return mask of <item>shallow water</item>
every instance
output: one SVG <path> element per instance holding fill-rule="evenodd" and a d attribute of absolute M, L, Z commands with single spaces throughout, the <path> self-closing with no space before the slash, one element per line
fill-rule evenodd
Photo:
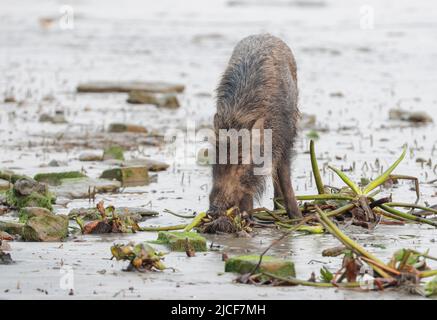
<path fill-rule="evenodd" d="M 347 173 L 357 180 L 363 176 L 374 178 L 382 168 L 373 170 L 376 158 L 385 169 L 400 154 L 403 143 L 409 143 L 409 154 L 395 172 L 417 176 L 421 184 L 421 200 L 434 205 L 437 194 L 436 184 L 426 184 L 436 178 L 435 162 L 437 129 L 434 124 L 418 127 L 388 119 L 388 110 L 396 106 L 409 110 L 425 110 L 437 121 L 437 100 L 434 93 L 437 76 L 435 64 L 437 53 L 435 12 L 437 5 L 427 1 L 369 1 L 375 7 L 375 25 L 373 30 L 360 30 L 360 1 L 322 1 L 322 5 L 305 6 L 278 1 L 271 5 L 261 2 L 196 1 L 147 3 L 140 1 L 74 1 L 74 30 L 60 30 L 56 20 L 52 27 L 42 29 L 39 18 L 59 16 L 60 1 L 35 2 L 22 0 L 0 2 L 0 92 L 12 93 L 19 103 L 0 104 L 0 166 L 25 174 L 57 170 L 85 170 L 90 177 L 97 177 L 108 164 L 79 162 L 78 155 L 96 147 L 95 139 L 112 121 L 141 124 L 164 135 L 167 129 L 185 128 L 187 119 L 194 121 L 197 127 L 210 124 L 214 109 L 213 91 L 236 42 L 248 34 L 268 32 L 282 37 L 294 51 L 299 69 L 300 107 L 302 112 L 317 115 L 317 128 L 324 128 L 316 145 L 320 166 L 329 163 L 346 169 L 355 162 L 355 170 Z M 60 284 L 67 266 L 72 266 L 74 274 L 74 298 L 179 298 L 346 299 L 401 299 L 420 298 L 398 290 L 381 293 L 363 293 L 340 290 L 299 287 L 273 288 L 238 285 L 232 282 L 234 274 L 217 275 L 224 270 L 220 252 L 197 253 L 196 258 L 187 258 L 183 253 L 171 253 L 166 258 L 166 264 L 178 270 L 144 274 L 122 272 L 123 263 L 108 260 L 110 244 L 117 241 L 155 239 L 156 233 L 141 233 L 128 236 L 82 236 L 63 243 L 33 243 L 11 242 L 14 265 L 0 267 L 0 298 L 71 298 Z M 140 145 L 126 154 L 128 158 L 143 157 L 166 161 L 172 166 L 166 171 L 158 173 L 158 182 L 143 187 L 125 188 L 122 193 L 97 195 L 96 199 L 115 206 L 147 207 L 162 212 L 165 208 L 182 213 L 204 210 L 208 205 L 208 195 L 211 184 L 209 168 L 186 162 L 182 158 L 169 156 L 169 146 L 155 147 Z M 182 107 L 176 111 L 126 104 L 126 94 L 76 94 L 77 83 L 90 80 L 162 80 L 186 84 L 186 90 L 180 97 Z M 397 248 L 410 247 L 437 255 L 435 229 L 425 226 L 407 225 L 403 226 L 380 226 L 371 232 L 358 228 L 345 228 L 346 232 L 385 261 Z M 329 235 L 293 237 L 271 251 L 275 254 L 292 259 L 296 263 L 298 278 L 306 279 L 325 264 L 334 272 L 342 259 L 321 257 L 321 250 L 339 243 Z M 307 130 L 303 130 L 296 142 L 296 156 L 293 166 L 294 185 L 298 194 L 315 193 L 309 163 Z M 264 230 L 249 240 L 211 235 L 210 240 L 222 245 L 221 250 L 232 254 L 247 252 L 260 253 L 277 234 Z M 38 123 L 39 114 L 52 112 L 63 109 L 69 124 Z M 394 190 L 395 200 L 413 202 L 416 196 L 406 181 Z M 177 225 L 186 220 L 162 213 L 159 217 L 147 220 L 144 224 Z M 66 207 L 56 206 L 56 212 L 65 213 L 73 208 L 88 206 L 88 199 L 70 201 Z M 323 179 L 329 186 L 342 184 L 326 169 Z M 272 189 L 269 185 L 260 205 L 271 207 Z M 41 167 L 54 159 L 67 162 L 64 167 Z M 417 158 L 431 159 L 432 166 L 417 164 Z"/>

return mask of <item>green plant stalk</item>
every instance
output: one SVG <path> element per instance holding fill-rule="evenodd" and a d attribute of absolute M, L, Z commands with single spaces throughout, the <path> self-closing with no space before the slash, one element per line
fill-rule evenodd
<path fill-rule="evenodd" d="M 435 257 L 431 256 L 426 253 L 422 253 L 418 251 L 412 249 L 408 249 L 413 253 L 416 254 L 428 259 L 437 261 L 437 257 Z M 429 251 L 428 249 L 427 252 Z"/>
<path fill-rule="evenodd" d="M 313 226 L 302 225 L 295 229 L 295 231 L 305 232 L 315 234 L 323 234 L 324 232 L 324 230 L 322 226 L 321 225 Z M 279 221 L 275 223 L 277 225 L 288 229 L 294 227 L 294 225 L 290 225 Z"/>
<path fill-rule="evenodd" d="M 367 194 L 374 189 L 381 185 L 386 181 L 389 176 L 404 158 L 407 150 L 407 146 L 406 145 L 403 147 L 403 151 L 400 157 L 382 174 L 371 182 L 364 188 L 363 193 Z"/>
<path fill-rule="evenodd" d="M 292 285 L 299 285 L 315 287 L 334 288 L 334 287 L 351 288 L 358 288 L 360 287 L 360 283 L 356 282 L 340 283 L 332 283 L 318 282 L 314 282 L 297 279 L 292 277 L 288 277 L 286 278 L 275 275 L 268 272 L 263 272 L 262 274 L 274 279 L 285 282 L 286 283 Z"/>
<path fill-rule="evenodd" d="M 334 210 L 328 212 L 325 214 L 329 217 L 332 217 L 340 215 L 348 211 L 353 209 L 355 206 L 355 204 L 354 203 L 350 203 Z"/>
<path fill-rule="evenodd" d="M 275 198 L 273 199 L 276 206 L 277 205 L 280 209 L 285 211 L 285 207 L 278 201 L 282 198 Z"/>
<path fill-rule="evenodd" d="M 425 270 L 427 271 L 423 271 L 419 273 L 419 277 L 421 278 L 425 278 L 430 277 L 437 276 L 437 270 Z"/>
<path fill-rule="evenodd" d="M 340 170 L 332 166 L 327 166 L 336 173 L 352 190 L 356 195 L 362 195 L 363 193 L 361 189 L 349 178 Z"/>
<path fill-rule="evenodd" d="M 413 208 L 418 209 L 432 213 L 437 214 L 437 210 L 432 208 L 427 208 L 429 207 L 419 205 L 406 203 L 398 202 L 388 202 L 390 203 L 385 203 L 386 206 L 393 207 L 398 207 Z"/>
<path fill-rule="evenodd" d="M 169 226 L 153 227 L 142 227 L 141 226 L 140 231 L 148 231 L 152 232 L 163 231 L 168 231 L 179 230 L 183 229 L 187 227 L 187 224 L 184 224 L 180 225 Z"/>
<path fill-rule="evenodd" d="M 348 196 L 337 194 L 321 194 L 319 195 L 304 195 L 296 196 L 296 199 L 300 201 L 319 200 L 353 200 L 354 198 L 350 196 Z"/>
<path fill-rule="evenodd" d="M 278 221 L 284 223 L 288 222 L 287 221 L 287 219 L 284 219 L 278 216 L 272 211 L 269 210 L 265 208 L 265 212 L 275 220 L 273 221 Z"/>
<path fill-rule="evenodd" d="M 389 206 L 382 204 L 378 206 L 384 210 L 392 214 L 400 217 L 404 219 L 427 224 L 432 226 L 437 227 L 437 223 L 433 221 L 407 213 L 397 210 Z"/>
<path fill-rule="evenodd" d="M 76 217 L 75 222 L 76 220 L 76 222 L 79 226 L 82 233 L 84 232 L 84 223 L 82 219 L 80 217 Z"/>
<path fill-rule="evenodd" d="M 193 215 L 187 216 L 189 215 L 184 215 L 178 214 L 170 210 L 166 209 L 164 209 L 164 213 L 165 212 L 180 218 L 191 219 L 195 217 Z"/>
<path fill-rule="evenodd" d="M 322 179 L 320 173 L 315 153 L 314 142 L 314 140 L 310 140 L 310 155 L 312 168 L 313 174 L 318 192 L 320 195 L 325 193 L 324 191 L 324 187 Z"/>
<path fill-rule="evenodd" d="M 390 218 L 394 220 L 400 221 L 402 222 L 406 222 L 409 221 L 398 216 L 382 210 L 383 209 L 377 208 L 373 208 L 373 211 L 377 214 Z"/>
<path fill-rule="evenodd" d="M 206 212 L 200 212 L 192 221 L 192 222 L 185 227 L 184 232 L 188 232 L 192 230 L 195 227 L 200 224 L 201 220 L 206 217 Z"/>
<path fill-rule="evenodd" d="M 334 224 L 317 205 L 316 208 L 318 214 L 319 220 L 326 228 L 330 232 L 346 246 L 357 253 L 367 258 L 376 262 L 381 265 L 386 265 L 382 261 L 368 252 L 362 247 L 347 236 Z M 374 270 L 384 278 L 391 279 L 392 277 L 380 268 L 374 265 L 370 265 Z"/>

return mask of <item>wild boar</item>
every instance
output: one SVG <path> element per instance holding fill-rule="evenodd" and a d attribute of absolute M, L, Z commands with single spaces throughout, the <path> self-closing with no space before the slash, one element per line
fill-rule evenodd
<path fill-rule="evenodd" d="M 291 50 L 281 39 L 268 34 L 249 36 L 240 41 L 234 50 L 216 91 L 216 113 L 214 117 L 214 128 L 216 141 L 215 152 L 215 162 L 212 166 L 213 184 L 209 199 L 210 204 L 208 214 L 214 216 L 222 214 L 230 207 L 237 206 L 242 211 L 250 211 L 253 207 L 254 197 L 260 197 L 264 191 L 266 175 L 255 173 L 260 164 L 255 163 L 253 154 L 247 155 L 238 139 L 238 163 L 230 162 L 230 150 L 228 138 L 223 139 L 219 132 L 248 130 L 253 139 L 256 128 L 260 133 L 263 154 L 265 154 L 267 144 L 271 143 L 271 173 L 274 189 L 274 198 L 282 197 L 288 216 L 295 218 L 302 216 L 297 203 L 291 181 L 290 168 L 294 142 L 297 132 L 299 115 L 296 64 Z M 220 150 L 226 150 L 227 154 L 220 154 L 226 161 L 219 161 Z M 269 141 L 265 140 L 268 129 L 271 133 Z M 250 139 L 251 146 L 254 147 L 254 140 Z M 244 164 L 243 159 L 249 159 Z M 225 145 L 226 149 L 221 149 Z"/>

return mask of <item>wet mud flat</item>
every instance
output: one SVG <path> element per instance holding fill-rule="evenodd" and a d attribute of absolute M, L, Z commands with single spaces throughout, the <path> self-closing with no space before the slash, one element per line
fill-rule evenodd
<path fill-rule="evenodd" d="M 315 120 L 304 125 L 296 144 L 297 155 L 293 167 L 294 185 L 298 194 L 313 194 L 315 189 L 307 151 L 310 137 L 317 133 L 317 155 L 325 183 L 338 186 L 339 180 L 324 167 L 329 163 L 345 170 L 357 181 L 362 177 L 375 178 L 379 172 L 375 160 L 385 169 L 396 158 L 404 142 L 409 144 L 408 154 L 396 172 L 419 177 L 422 203 L 436 204 L 436 128 L 434 123 L 418 124 L 400 119 L 390 120 L 390 110 L 425 111 L 436 122 L 437 103 L 433 89 L 436 78 L 433 60 L 437 52 L 432 3 L 417 3 L 417 15 L 410 15 L 408 6 L 400 4 L 394 9 L 387 0 L 376 4 L 375 29 L 366 31 L 359 28 L 359 3 L 345 1 L 325 1 L 322 5 L 305 6 L 281 4 L 216 2 L 207 6 L 199 1 L 191 1 L 172 8 L 132 1 L 131 5 L 144 11 L 124 8 L 122 19 L 117 2 L 108 2 L 104 13 L 97 1 L 75 6 L 75 30 L 60 30 L 55 21 L 52 26 L 41 26 L 41 18 L 58 15 L 57 4 L 38 5 L 25 1 L 12 5 L 0 4 L 4 17 L 0 25 L 2 47 L 0 69 L 4 75 L 0 81 L 0 87 L 6 101 L 0 105 L 0 168 L 31 176 L 43 172 L 83 170 L 89 178 L 97 179 L 104 170 L 114 168 L 114 163 L 102 161 L 79 161 L 80 155 L 91 152 L 101 154 L 106 146 L 114 143 L 125 146 L 125 159 L 151 159 L 169 163 L 169 169 L 151 174 L 155 176 L 149 185 L 121 188 L 116 192 L 95 194 L 94 204 L 86 197 L 75 199 L 59 197 L 54 207 L 54 213 L 65 214 L 75 208 L 92 207 L 101 200 L 116 207 L 138 207 L 160 212 L 159 216 L 147 218 L 141 225 L 177 225 L 188 221 L 165 213 L 165 208 L 185 215 L 206 210 L 211 183 L 210 169 L 171 155 L 168 144 L 161 142 L 166 130 L 177 128 L 185 130 L 187 118 L 193 120 L 198 127 L 211 125 L 214 111 L 213 90 L 235 43 L 248 34 L 268 31 L 281 37 L 292 47 L 299 67 L 300 107 L 303 113 L 315 116 Z M 79 235 L 62 242 L 8 242 L 14 265 L 0 265 L 0 295 L 1 299 L 20 298 L 95 298 L 198 299 L 202 298 L 311 299 L 421 299 L 401 290 L 387 290 L 383 292 L 361 292 L 339 289 L 251 286 L 234 283 L 235 274 L 225 273 L 221 254 L 259 254 L 279 234 L 273 230 L 257 230 L 250 239 L 221 235 L 207 235 L 208 242 L 219 246 L 189 259 L 185 253 L 172 252 L 165 257 L 165 264 L 176 269 L 148 273 L 122 272 L 127 263 L 110 260 L 112 243 L 157 239 L 157 232 L 139 232 L 135 234 Z M 435 244 L 436 230 L 431 226 L 407 224 L 403 226 L 379 226 L 372 232 L 355 226 L 342 226 L 343 231 L 370 251 L 385 261 L 399 248 L 409 248 L 437 255 Z M 127 93 L 77 93 L 76 88 L 81 82 L 102 81 L 162 81 L 184 84 L 185 91 L 177 94 L 181 107 L 174 109 L 127 103 Z M 272 249 L 269 254 L 295 261 L 297 276 L 305 280 L 325 266 L 334 271 L 340 267 L 340 260 L 321 256 L 322 250 L 339 244 L 330 234 L 292 237 Z M 415 202 L 415 195 L 408 181 L 394 187 L 398 201 Z M 107 132 L 111 123 L 133 124 L 146 128 L 149 133 Z M 40 121 L 43 114 L 54 116 L 61 110 L 66 121 Z M 268 189 L 259 206 L 272 207 L 273 190 Z M 70 294 L 67 276 L 73 275 L 74 291 Z M 155 245 L 158 250 L 166 251 L 166 247 Z M 48 166 L 55 159 L 59 166 Z M 418 55 L 416 47 L 423 48 Z"/>

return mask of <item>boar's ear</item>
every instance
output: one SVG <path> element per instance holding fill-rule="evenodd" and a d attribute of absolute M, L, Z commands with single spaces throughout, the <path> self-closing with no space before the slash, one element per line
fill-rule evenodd
<path fill-rule="evenodd" d="M 220 128 L 219 129 L 220 123 L 220 118 L 218 114 L 216 113 L 214 116 L 214 121 L 213 119 L 214 125 L 214 130 L 216 134 L 217 134 Z"/>

